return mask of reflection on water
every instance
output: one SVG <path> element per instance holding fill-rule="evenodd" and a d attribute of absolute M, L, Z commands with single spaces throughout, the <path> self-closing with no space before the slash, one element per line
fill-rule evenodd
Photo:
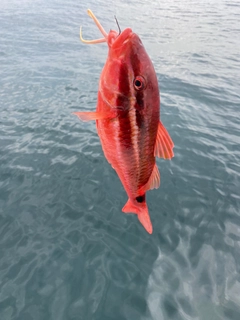
<path fill-rule="evenodd" d="M 118 1 L 112 6 L 106 6 L 106 2 L 88 3 L 37 0 L 33 3 L 29 1 L 3 1 L 0 5 L 0 64 L 0 95 L 1 99 L 0 142 L 0 319 L 35 319 L 118 319 L 240 319 L 239 252 L 240 248 L 239 143 L 239 46 L 238 42 L 240 6 L 237 1 L 174 1 L 132 2 L 128 4 Z M 129 26 L 139 34 L 154 63 L 161 89 L 161 117 L 175 144 L 175 157 L 171 162 L 157 159 L 161 175 L 161 188 L 150 192 L 147 196 L 154 232 L 152 236 L 148 235 L 139 224 L 135 215 L 125 215 L 120 211 L 127 197 L 116 174 L 104 158 L 94 123 L 81 123 L 71 113 L 75 111 L 94 110 L 96 105 L 98 79 L 107 54 L 107 45 L 85 46 L 79 42 L 79 26 L 83 25 L 87 38 L 97 38 L 99 32 L 85 11 L 89 6 L 107 30 L 116 27 L 114 19 L 115 14 L 122 29 Z"/>

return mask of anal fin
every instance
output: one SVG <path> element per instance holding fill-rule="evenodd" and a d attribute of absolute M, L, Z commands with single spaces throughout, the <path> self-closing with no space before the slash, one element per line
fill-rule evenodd
<path fill-rule="evenodd" d="M 174 155 L 173 150 L 174 144 L 168 132 L 161 122 L 159 122 L 158 127 L 157 136 L 154 153 L 155 156 L 166 159 L 171 159 Z"/>

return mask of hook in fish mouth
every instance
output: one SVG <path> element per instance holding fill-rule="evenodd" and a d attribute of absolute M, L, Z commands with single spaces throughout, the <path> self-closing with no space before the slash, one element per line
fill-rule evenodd
<path fill-rule="evenodd" d="M 121 33 L 121 30 L 117 19 L 115 15 L 114 17 L 116 21 L 117 27 L 118 25 L 119 32 L 118 37 Z"/>

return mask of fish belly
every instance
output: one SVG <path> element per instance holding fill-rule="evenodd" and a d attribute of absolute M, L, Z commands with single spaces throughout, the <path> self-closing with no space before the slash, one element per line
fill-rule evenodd
<path fill-rule="evenodd" d="M 118 116 L 112 119 L 97 120 L 97 126 L 98 134 L 100 138 L 104 154 L 108 161 L 116 171 L 130 199 L 141 195 L 141 189 L 148 181 L 155 165 L 154 148 L 154 143 L 150 141 L 151 138 L 147 131 L 138 129 L 133 123 L 129 122 L 129 114 Z"/>

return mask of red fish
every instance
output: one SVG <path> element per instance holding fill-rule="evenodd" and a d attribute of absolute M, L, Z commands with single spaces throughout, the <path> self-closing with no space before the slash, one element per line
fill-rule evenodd
<path fill-rule="evenodd" d="M 126 213 L 135 213 L 147 232 L 152 233 L 152 224 L 150 219 L 146 202 L 146 192 L 151 189 L 160 187 L 160 174 L 155 160 L 155 156 L 167 159 L 172 159 L 174 145 L 167 131 L 160 120 L 160 98 L 157 77 L 152 63 L 139 37 L 130 28 L 117 32 L 112 30 L 107 34 L 90 9 L 87 13 L 95 22 L 104 37 L 96 40 L 84 40 L 80 31 L 80 39 L 86 43 L 96 43 L 107 42 L 109 48 L 108 57 L 100 77 L 96 112 L 74 112 L 82 121 L 95 120 L 105 157 L 116 171 L 124 187 L 129 198 L 122 211 Z"/>

